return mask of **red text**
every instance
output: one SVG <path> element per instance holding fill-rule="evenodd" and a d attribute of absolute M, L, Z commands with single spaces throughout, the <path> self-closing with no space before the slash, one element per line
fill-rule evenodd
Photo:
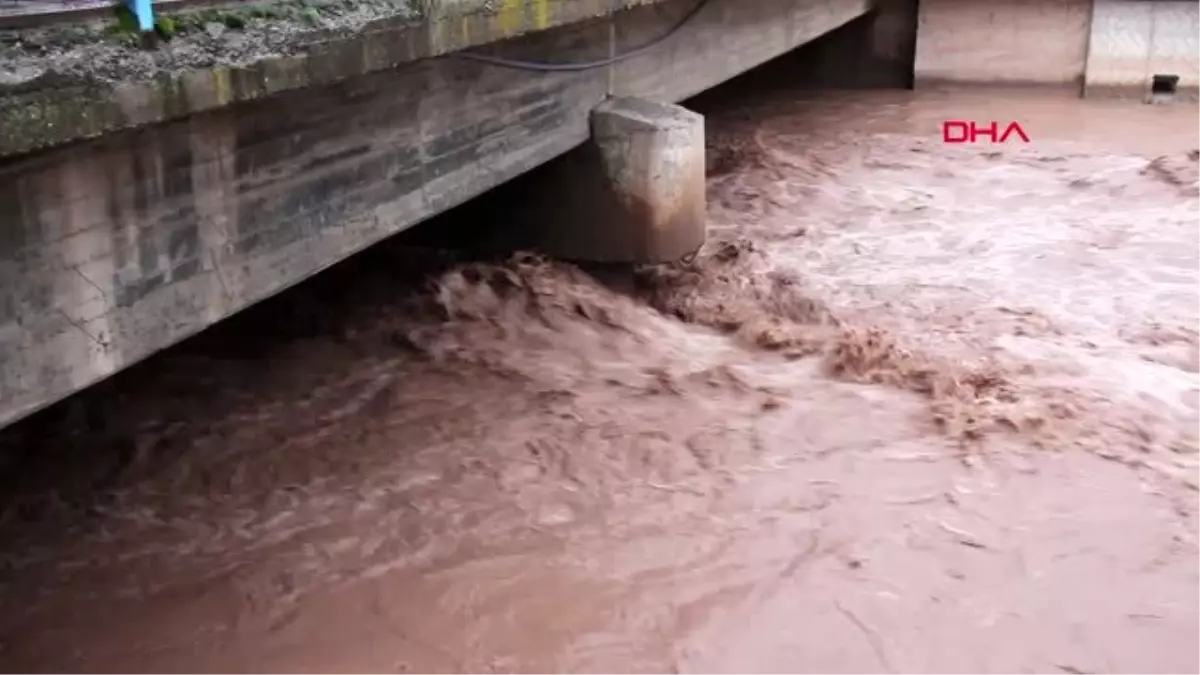
<path fill-rule="evenodd" d="M 943 122 L 943 142 L 948 143 L 977 143 L 981 137 L 986 137 L 992 144 L 1000 144 L 1005 143 L 1015 136 L 1025 143 L 1030 143 L 1030 138 L 1018 122 L 1014 121 L 1005 124 L 994 121 L 983 123 L 973 121 L 951 120 Z"/>

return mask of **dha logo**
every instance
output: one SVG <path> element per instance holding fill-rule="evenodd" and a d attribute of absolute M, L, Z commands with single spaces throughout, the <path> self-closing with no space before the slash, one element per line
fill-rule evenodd
<path fill-rule="evenodd" d="M 942 122 L 943 143 L 978 143 L 980 137 L 987 137 L 993 145 L 1007 143 L 1014 135 L 1025 143 L 1029 143 L 1031 139 L 1018 122 L 1014 121 L 1010 122 L 1001 130 L 1001 123 L 992 121 L 982 125 L 974 121 L 951 120 Z"/>

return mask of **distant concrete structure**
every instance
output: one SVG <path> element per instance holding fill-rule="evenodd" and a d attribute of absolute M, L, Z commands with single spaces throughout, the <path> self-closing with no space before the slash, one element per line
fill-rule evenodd
<path fill-rule="evenodd" d="M 1200 78 L 1200 4 L 1193 0 L 1002 0 L 995 2 L 952 0 L 921 0 L 914 71 L 918 87 L 952 83 L 1073 86 L 1089 96 L 1112 95 L 1149 98 L 1155 75 L 1178 75 L 1177 98 L 1194 100 Z"/>
<path fill-rule="evenodd" d="M 994 2 L 951 0 L 920 0 L 914 72 L 917 86 L 963 83 L 1081 85 L 1086 57 L 1092 0 L 998 0 Z"/>
<path fill-rule="evenodd" d="M 1151 94 L 1155 77 L 1178 78 L 1172 85 L 1177 99 L 1196 100 L 1200 85 L 1200 4 L 1194 0 L 1095 0 L 1086 68 L 1085 91 L 1087 95 L 1114 95 L 1141 98 Z"/>
<path fill-rule="evenodd" d="M 422 20 L 393 23 L 242 65 L 158 73 L 154 79 L 86 84 L 55 79 L 0 91 L 0 422 L 5 424 L 100 380 L 397 232 L 493 188 L 588 141 L 590 112 L 610 97 L 631 97 L 668 104 L 690 97 L 869 13 L 871 0 L 710 0 L 670 38 L 655 44 L 697 6 L 695 0 L 424 0 Z M 442 55 L 473 47 L 488 55 L 550 64 L 603 60 L 655 43 L 602 67 L 560 70 L 511 68 Z"/>

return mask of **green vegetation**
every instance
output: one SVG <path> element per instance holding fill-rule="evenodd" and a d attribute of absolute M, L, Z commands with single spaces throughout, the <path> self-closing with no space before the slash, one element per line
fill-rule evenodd
<path fill-rule="evenodd" d="M 170 14 L 161 13 L 156 16 L 155 32 L 160 40 L 168 41 L 178 36 L 194 34 L 209 30 L 209 26 L 215 24 L 231 30 L 243 30 L 254 20 L 272 20 L 293 22 L 302 26 L 319 27 L 325 18 L 339 15 L 354 10 L 358 3 L 353 0 L 279 0 L 227 7 L 187 11 Z M 127 6 L 120 4 L 115 9 L 116 22 L 106 27 L 103 33 L 108 38 L 124 44 L 132 45 L 137 43 L 139 31 L 137 18 Z"/>

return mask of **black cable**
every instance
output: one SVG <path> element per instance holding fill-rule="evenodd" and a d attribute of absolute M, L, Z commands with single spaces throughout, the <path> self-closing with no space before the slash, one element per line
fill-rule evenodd
<path fill-rule="evenodd" d="M 571 63 L 547 63 L 508 59 L 469 52 L 454 52 L 451 56 L 498 66 L 516 69 L 543 72 L 570 72 L 590 70 L 611 65 L 645 52 L 670 38 L 694 18 L 704 6 L 708 4 L 709 0 L 700 0 L 671 28 L 667 32 L 651 41 L 627 52 L 598 61 Z"/>

